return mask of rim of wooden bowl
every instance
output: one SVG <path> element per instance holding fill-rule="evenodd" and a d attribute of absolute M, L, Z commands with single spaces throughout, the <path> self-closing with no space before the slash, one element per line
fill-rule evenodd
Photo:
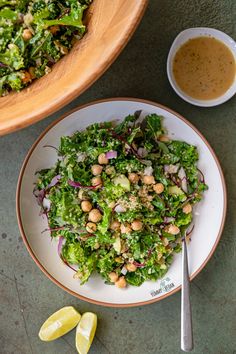
<path fill-rule="evenodd" d="M 1 113 L 0 118 L 0 136 L 24 128 L 41 120 L 52 114 L 70 102 L 77 97 L 92 85 L 110 66 L 115 60 L 124 48 L 132 36 L 141 20 L 148 4 L 148 0 L 129 0 L 129 7 L 133 9 L 130 13 L 124 26 L 120 26 L 120 32 L 116 39 L 115 49 L 111 47 L 112 48 L 105 53 L 104 52 L 98 67 L 94 65 L 89 72 L 83 79 L 76 82 L 72 82 L 67 88 L 62 88 L 59 90 L 60 94 L 53 94 L 45 106 L 40 95 L 40 99 L 43 104 L 34 107 L 33 97 L 36 86 L 41 85 L 42 89 L 47 85 L 47 80 L 50 81 L 50 76 L 45 76 L 33 83 L 27 88 L 18 93 L 10 93 L 8 96 L 0 97 L 0 109 Z M 95 0 L 88 11 L 88 18 L 92 16 L 93 6 L 102 6 L 104 1 L 111 1 L 109 0 Z M 75 46 L 75 50 L 82 48 L 87 38 L 90 34 L 88 26 L 88 32 L 82 40 Z M 14 108 L 14 97 L 22 94 L 22 103 L 18 101 L 16 106 Z M 126 0 L 115 0 L 120 2 L 120 7 L 116 3 L 116 8 L 122 8 L 122 3 L 125 7 Z M 64 57 L 59 62 L 55 64 L 56 66 L 62 64 Z M 30 100 L 29 107 L 27 110 L 27 100 Z M 65 57 L 69 57 L 74 53 L 70 53 Z M 92 31 L 97 28 L 95 24 Z M 36 89 L 36 94 L 37 93 L 40 88 L 40 87 Z M 113 32 L 117 28 L 111 28 Z M 132 1 L 133 5 L 130 7 L 130 3 Z M 47 98 L 45 94 L 45 99 L 47 102 Z M 26 109 L 23 105 L 26 104 Z M 75 51 L 73 47 L 72 52 Z"/>

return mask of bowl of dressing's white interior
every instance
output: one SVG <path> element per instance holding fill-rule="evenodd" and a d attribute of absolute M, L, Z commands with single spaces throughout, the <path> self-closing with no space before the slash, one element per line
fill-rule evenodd
<path fill-rule="evenodd" d="M 203 28 L 199 27 L 197 28 L 190 28 L 183 31 L 176 37 L 170 49 L 167 60 L 167 73 L 169 81 L 172 87 L 179 96 L 186 101 L 192 104 L 197 106 L 208 107 L 215 106 L 223 103 L 230 99 L 236 92 L 236 75 L 234 78 L 232 85 L 220 96 L 216 98 L 212 99 L 197 99 L 190 96 L 183 91 L 176 82 L 175 77 L 173 71 L 173 61 L 178 50 L 188 41 L 195 38 L 202 37 L 207 37 L 214 38 L 219 41 L 223 43 L 231 52 L 236 62 L 236 42 L 229 36 L 225 33 L 221 31 L 211 28 Z"/>

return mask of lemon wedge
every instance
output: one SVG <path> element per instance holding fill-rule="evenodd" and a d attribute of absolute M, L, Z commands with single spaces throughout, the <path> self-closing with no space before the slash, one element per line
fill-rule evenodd
<path fill-rule="evenodd" d="M 87 312 L 83 314 L 79 323 L 76 330 L 76 348 L 79 354 L 87 354 L 89 350 L 93 340 L 96 331 L 97 325 L 97 318 L 96 314 L 89 312 Z"/>
<path fill-rule="evenodd" d="M 51 341 L 56 339 L 62 336 L 73 329 L 79 322 L 81 318 L 81 315 L 76 311 L 74 307 L 70 306 L 67 306 L 62 308 L 56 312 L 51 315 L 44 323 L 40 329 L 39 334 L 39 338 L 44 341 Z"/>

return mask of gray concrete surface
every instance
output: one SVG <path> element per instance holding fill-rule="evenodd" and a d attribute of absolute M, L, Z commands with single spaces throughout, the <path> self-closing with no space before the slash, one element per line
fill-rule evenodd
<path fill-rule="evenodd" d="M 236 354 L 236 274 L 235 270 L 236 248 L 236 142 L 236 97 L 221 106 L 208 109 L 195 107 L 181 100 L 172 90 L 167 80 L 165 68 L 168 50 L 175 36 L 183 29 L 195 26 L 206 26 L 218 28 L 236 38 L 236 0 L 231 0 L 150 0 L 149 6 L 141 24 L 130 42 L 114 64 L 95 84 L 76 100 L 59 112 L 39 123 L 21 131 L 0 138 L 0 321 L 0 354 L 76 354 L 74 343 L 74 331 L 54 342 L 44 343 L 39 340 L 38 331 L 43 321 L 53 312 L 60 307 L 71 304 L 79 308 L 82 312 L 87 310 L 96 311 L 99 319 L 98 330 L 90 354 L 171 354 L 180 353 L 180 294 L 178 293 L 158 303 L 144 307 L 129 309 L 110 309 L 88 304 L 73 297 L 63 291 L 46 278 L 30 257 L 20 237 L 15 214 L 15 190 L 20 167 L 27 152 L 33 142 L 48 124 L 72 107 L 95 99 L 116 96 L 130 96 L 150 99 L 166 105 L 187 117 L 206 136 L 220 159 L 227 183 L 229 200 L 227 221 L 221 241 L 213 257 L 206 267 L 193 282 L 191 287 L 192 295 L 195 347 L 194 354 Z"/>

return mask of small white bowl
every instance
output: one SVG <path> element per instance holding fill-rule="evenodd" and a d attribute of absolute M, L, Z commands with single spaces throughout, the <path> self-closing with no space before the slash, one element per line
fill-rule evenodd
<path fill-rule="evenodd" d="M 190 39 L 202 36 L 207 36 L 212 37 L 219 40 L 225 44 L 231 51 L 236 61 L 236 42 L 229 36 L 223 32 L 212 28 L 196 27 L 198 28 L 190 28 L 183 31 L 176 37 L 170 49 L 167 60 L 167 73 L 169 81 L 172 87 L 179 96 L 186 101 L 192 104 L 197 106 L 208 107 L 219 105 L 225 102 L 231 98 L 236 92 L 236 75 L 234 82 L 228 90 L 222 95 L 217 98 L 209 100 L 201 100 L 195 99 L 183 92 L 177 84 L 174 77 L 172 68 L 173 60 L 178 49 L 185 43 Z"/>

